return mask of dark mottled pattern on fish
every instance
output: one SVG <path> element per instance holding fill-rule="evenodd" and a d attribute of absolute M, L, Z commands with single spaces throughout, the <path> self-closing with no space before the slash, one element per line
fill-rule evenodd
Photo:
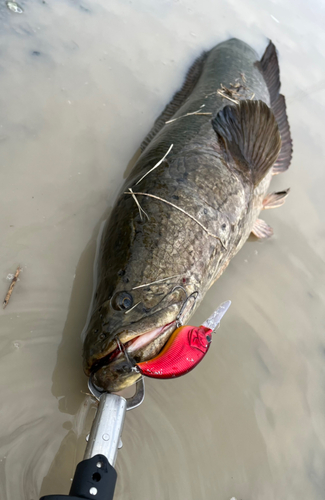
<path fill-rule="evenodd" d="M 176 326 L 175 320 L 187 297 L 194 291 L 198 292 L 195 307 L 184 310 L 183 319 L 187 319 L 200 302 L 211 285 L 221 274 L 252 231 L 257 235 L 265 237 L 271 234 L 266 223 L 262 228 L 257 219 L 261 210 L 267 207 L 267 201 L 263 204 L 272 175 L 272 167 L 279 172 L 289 167 L 292 148 L 283 95 L 279 95 L 280 81 L 275 47 L 270 43 L 262 60 L 258 62 L 257 54 L 246 43 L 233 39 L 219 45 L 199 58 L 190 69 L 184 85 L 158 119 L 142 145 L 143 152 L 122 189 L 103 234 L 98 266 L 98 281 L 91 319 L 84 347 L 85 370 L 88 375 L 93 371 L 95 384 L 107 390 L 117 390 L 134 382 L 139 375 L 132 371 L 124 356 L 117 351 L 116 335 L 136 362 L 149 359 L 159 352 Z M 166 153 L 172 145 L 172 149 L 163 162 L 153 171 L 145 175 Z M 271 196 L 269 203 L 278 206 L 274 200 L 283 200 L 287 194 Z M 148 216 L 141 214 L 137 202 Z M 130 187 L 134 193 L 144 193 L 131 196 Z M 141 345 L 147 337 L 148 343 Z M 147 193 L 160 199 L 153 199 Z"/>

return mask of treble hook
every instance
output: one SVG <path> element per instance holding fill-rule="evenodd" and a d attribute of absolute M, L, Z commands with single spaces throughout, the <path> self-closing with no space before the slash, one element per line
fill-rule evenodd
<path fill-rule="evenodd" d="M 132 366 L 134 366 L 134 361 L 132 364 L 132 362 L 123 343 L 122 343 L 118 337 L 119 336 L 115 336 L 115 339 L 117 343 L 118 347 L 120 350 L 124 355 L 128 363 Z"/>
<path fill-rule="evenodd" d="M 183 313 L 188 302 L 191 298 L 194 298 L 194 302 L 192 307 L 190 311 L 190 313 L 195 304 L 197 297 L 199 293 L 198 291 L 194 291 L 188 296 L 186 298 L 176 318 L 176 326 L 179 327 L 183 325 L 181 318 L 182 313 Z"/>

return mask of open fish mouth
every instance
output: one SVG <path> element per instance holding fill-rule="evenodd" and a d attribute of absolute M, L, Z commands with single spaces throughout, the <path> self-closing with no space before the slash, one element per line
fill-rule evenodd
<path fill-rule="evenodd" d="M 116 392 L 135 383 L 142 376 L 135 368 L 137 363 L 150 360 L 157 356 L 175 330 L 189 315 L 196 301 L 197 292 L 193 292 L 183 301 L 173 303 L 149 316 L 142 318 L 136 322 L 132 322 L 110 333 L 106 340 L 100 342 L 100 334 L 98 337 L 96 350 L 88 353 L 92 356 L 85 357 L 86 369 L 87 374 L 92 377 L 93 384 L 99 389 L 110 392 Z"/>
<path fill-rule="evenodd" d="M 137 334 L 131 339 L 124 343 L 120 339 L 118 334 L 113 341 L 116 345 L 115 349 L 110 348 L 108 354 L 102 357 L 93 364 L 90 370 L 93 373 L 97 371 L 102 367 L 107 365 L 124 355 L 124 356 L 137 362 L 147 360 L 150 348 L 154 348 L 153 344 L 160 350 L 167 341 L 170 335 L 176 329 L 176 319 L 175 321 L 141 334 Z M 161 342 L 153 342 L 158 339 Z M 163 337 L 160 340 L 159 337 Z M 154 356 L 157 353 L 153 353 Z"/>
<path fill-rule="evenodd" d="M 134 336 L 134 338 L 122 344 L 118 336 L 115 341 L 116 348 L 93 364 L 90 370 L 93 384 L 99 389 L 110 392 L 117 392 L 135 383 L 142 375 L 134 368 L 138 362 L 145 361 L 154 358 L 160 351 L 166 343 L 177 326 L 176 320 L 161 327 L 155 328 L 145 333 Z"/>

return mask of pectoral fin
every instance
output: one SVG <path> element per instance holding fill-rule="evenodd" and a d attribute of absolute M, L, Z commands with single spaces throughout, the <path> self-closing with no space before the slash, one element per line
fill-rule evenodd
<path fill-rule="evenodd" d="M 254 186 L 258 185 L 274 164 L 279 154 L 281 147 L 281 138 L 276 120 L 272 111 L 263 101 L 241 100 L 236 106 L 228 105 L 223 108 L 212 121 L 212 125 L 218 137 L 221 146 L 225 151 L 225 155 L 231 156 L 234 161 L 234 168 L 239 171 L 246 179 L 251 181 Z"/>
<path fill-rule="evenodd" d="M 281 206 L 284 204 L 287 197 L 290 191 L 290 188 L 289 188 L 285 190 L 284 191 L 271 193 L 267 195 L 266 196 L 263 201 L 263 209 L 267 209 L 276 208 Z"/>
<path fill-rule="evenodd" d="M 260 239 L 265 239 L 271 237 L 273 234 L 273 230 L 264 220 L 260 219 L 256 219 L 256 220 L 253 227 L 252 232 L 253 235 Z"/>

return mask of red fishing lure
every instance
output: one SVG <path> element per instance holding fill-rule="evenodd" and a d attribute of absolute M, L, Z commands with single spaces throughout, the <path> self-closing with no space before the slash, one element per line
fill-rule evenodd
<path fill-rule="evenodd" d="M 212 330 L 202 326 L 198 327 L 188 326 L 184 326 L 179 328 L 174 332 L 165 346 L 158 356 L 151 360 L 137 364 L 142 374 L 151 377 L 164 379 L 182 376 L 192 370 L 203 358 L 209 349 L 212 338 Z"/>
<path fill-rule="evenodd" d="M 198 327 L 192 326 L 181 326 L 173 333 L 164 348 L 154 359 L 148 361 L 142 362 L 137 365 L 143 375 L 154 378 L 166 379 L 179 377 L 189 372 L 196 367 L 206 354 L 209 349 L 212 338 L 212 334 L 219 324 L 222 317 L 229 307 L 231 302 L 227 301 L 222 304 L 204 324 Z"/>

